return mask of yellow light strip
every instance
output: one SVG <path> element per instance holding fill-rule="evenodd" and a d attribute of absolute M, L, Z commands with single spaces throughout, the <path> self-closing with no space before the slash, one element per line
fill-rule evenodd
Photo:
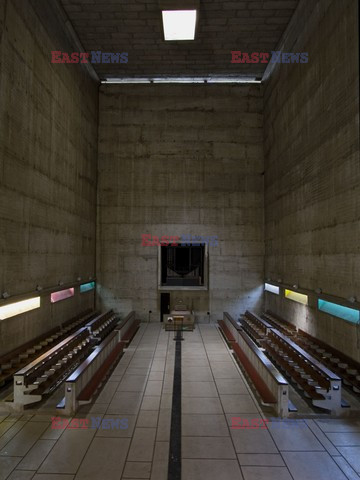
<path fill-rule="evenodd" d="M 308 296 L 303 294 L 298 293 L 291 290 L 286 289 L 285 292 L 285 297 L 296 302 L 306 305 L 308 304 Z"/>
<path fill-rule="evenodd" d="M 0 307 L 0 320 L 2 320 L 21 314 L 26 312 L 40 307 L 40 297 L 36 297 L 10 304 L 5 305 Z"/>

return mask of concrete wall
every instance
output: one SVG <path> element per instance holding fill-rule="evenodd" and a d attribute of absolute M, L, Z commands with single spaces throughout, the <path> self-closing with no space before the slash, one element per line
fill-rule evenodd
<path fill-rule="evenodd" d="M 316 1 L 301 0 L 298 8 L 278 49 L 287 52 L 309 52 L 309 64 L 278 64 L 265 81 L 264 106 L 265 153 L 265 216 L 266 248 L 265 277 L 312 290 L 320 288 L 326 293 L 345 298 L 359 296 L 360 288 L 360 195 L 358 65 L 357 1 L 320 0 Z M 312 296 L 310 307 L 305 307 L 288 300 L 280 299 L 271 294 L 266 294 L 268 307 L 287 317 L 309 332 L 360 360 L 359 329 L 344 321 L 316 311 L 316 299 Z"/>
<path fill-rule="evenodd" d="M 155 85 L 101 86 L 99 109 L 98 251 L 97 277 L 102 304 L 124 313 L 134 308 L 142 319 L 148 319 L 148 310 L 152 311 L 151 320 L 159 321 L 160 296 L 157 286 L 157 247 L 141 247 L 141 234 L 164 235 L 218 235 L 219 247 L 209 247 L 209 291 L 203 292 L 171 293 L 172 304 L 178 296 L 191 304 L 200 321 L 208 321 L 206 314 L 210 310 L 212 320 L 219 319 L 225 309 L 236 315 L 246 308 L 260 309 L 263 274 L 263 173 L 262 93 L 259 86 L 180 85 Z"/>
<path fill-rule="evenodd" d="M 77 49 L 69 41 L 65 26 L 54 7 L 56 2 L 13 0 L 1 2 L 0 9 L 0 227 L 0 293 L 6 291 L 12 295 L 33 292 L 37 285 L 48 287 L 57 285 L 59 281 L 74 282 L 78 276 L 85 278 L 95 275 L 96 180 L 98 86 L 80 65 L 51 64 L 51 50 L 73 51 Z M 69 318 L 94 302 L 93 292 L 51 306 L 48 297 L 43 299 L 41 309 L 0 322 L 0 353 L 9 350 Z"/>

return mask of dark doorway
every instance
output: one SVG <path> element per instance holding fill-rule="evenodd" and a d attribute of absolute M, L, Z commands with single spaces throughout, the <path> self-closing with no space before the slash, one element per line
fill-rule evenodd
<path fill-rule="evenodd" d="M 163 315 L 165 314 L 169 314 L 170 312 L 170 293 L 161 293 L 160 303 L 161 305 L 160 306 L 161 316 L 160 321 L 163 322 Z"/>

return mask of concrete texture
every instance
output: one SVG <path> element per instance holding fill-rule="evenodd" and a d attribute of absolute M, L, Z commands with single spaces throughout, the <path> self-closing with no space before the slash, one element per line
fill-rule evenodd
<path fill-rule="evenodd" d="M 123 313 L 135 309 L 141 319 L 148 319 L 148 310 L 152 311 L 151 320 L 159 321 L 160 295 L 157 288 L 157 247 L 141 246 L 141 234 L 164 235 L 218 235 L 219 247 L 209 247 L 209 290 L 205 292 L 171 294 L 172 303 L 179 297 L 192 304 L 199 320 L 207 320 L 206 312 L 210 311 L 212 320 L 218 319 L 225 308 L 235 315 L 247 308 L 259 309 L 261 305 L 263 270 L 263 173 L 262 93 L 260 86 L 174 85 L 101 86 L 99 109 L 98 252 L 97 272 L 99 300 L 103 307 L 112 307 Z"/>
<path fill-rule="evenodd" d="M 141 1 L 127 0 L 116 1 L 100 0 L 61 0 L 64 7 L 86 50 L 119 53 L 128 51 L 128 63 L 98 63 L 93 65 L 100 77 L 143 76 L 147 77 L 177 75 L 252 75 L 261 77 L 266 67 L 265 63 L 257 63 L 231 64 L 231 50 L 238 50 L 249 52 L 269 52 L 274 49 L 281 37 L 298 3 L 298 0 L 264 0 L 260 1 L 218 0 L 200 1 L 199 20 L 195 41 L 178 42 L 164 41 L 161 8 L 165 1 L 152 0 Z M 171 0 L 165 2 L 168 7 L 193 8 L 195 3 L 182 0 Z"/>
<path fill-rule="evenodd" d="M 277 65 L 265 82 L 264 103 L 265 164 L 265 230 L 266 244 L 265 277 L 312 290 L 320 288 L 326 293 L 345 298 L 359 296 L 360 286 L 360 196 L 358 62 L 357 2 L 350 0 L 339 1 L 322 0 L 310 2 L 302 0 L 278 49 L 286 51 L 309 52 L 309 64 Z M 267 293 L 265 304 L 312 334 L 360 360 L 356 327 L 344 321 L 317 312 L 315 298 L 311 297 L 309 308 Z"/>
<path fill-rule="evenodd" d="M 48 287 L 57 285 L 59 281 L 74 282 L 79 275 L 85 279 L 95 274 L 96 161 L 97 157 L 97 85 L 79 65 L 50 64 L 52 50 L 74 51 L 64 27 L 53 7 L 55 2 L 13 0 L 0 3 L 0 86 L 0 269 L 0 293 L 6 291 L 12 295 L 34 291 L 37 285 Z M 51 306 L 48 298 L 44 299 L 41 309 L 0 322 L 0 354 L 38 335 L 93 304 L 94 294 L 88 293 Z M 39 20 L 45 15 L 46 26 Z"/>

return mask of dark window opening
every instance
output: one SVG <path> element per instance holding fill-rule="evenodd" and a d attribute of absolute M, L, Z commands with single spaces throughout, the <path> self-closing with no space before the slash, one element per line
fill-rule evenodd
<path fill-rule="evenodd" d="M 204 286 L 204 271 L 205 245 L 189 246 L 182 246 L 161 246 L 161 286 Z"/>

